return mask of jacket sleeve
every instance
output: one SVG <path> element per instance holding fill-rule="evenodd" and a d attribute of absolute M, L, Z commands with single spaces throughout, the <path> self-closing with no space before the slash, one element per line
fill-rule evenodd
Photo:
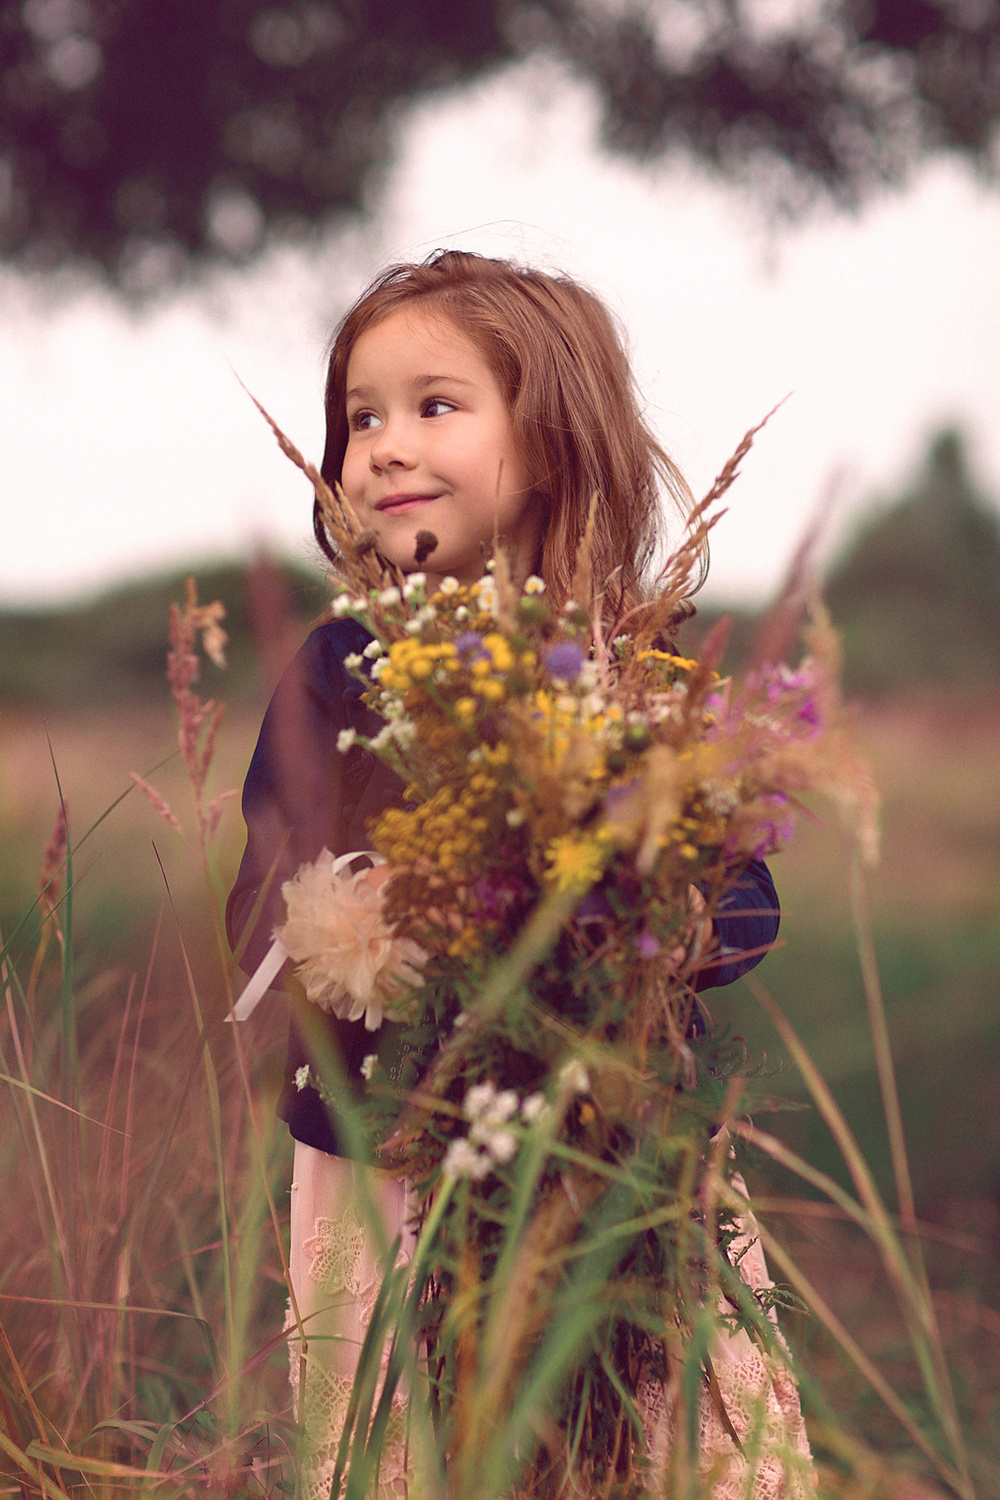
<path fill-rule="evenodd" d="M 340 731 L 352 727 L 368 733 L 379 723 L 360 702 L 361 686 L 343 667 L 343 657 L 349 650 L 361 650 L 370 637 L 348 620 L 321 628 L 309 636 L 283 677 L 268 707 L 244 785 L 242 807 L 247 829 L 246 849 L 227 906 L 227 929 L 234 948 L 245 937 L 240 963 L 245 972 L 252 972 L 269 949 L 275 924 L 284 916 L 280 885 L 325 847 L 335 852 L 345 852 L 350 812 L 370 774 L 372 757 L 356 747 L 345 756 L 336 747 Z"/>
<path fill-rule="evenodd" d="M 376 733 L 381 721 L 360 701 L 364 686 L 343 666 L 346 654 L 361 651 L 371 638 L 355 621 L 335 621 L 312 633 L 283 677 L 268 708 L 245 781 L 242 806 L 247 828 L 247 845 L 227 907 L 227 929 L 234 948 L 242 942 L 241 967 L 251 974 L 269 949 L 275 927 L 285 916 L 281 885 L 325 847 L 336 853 L 365 848 L 371 819 L 402 792 L 399 779 L 356 743 L 344 753 L 337 747 L 341 730 L 352 729 L 367 736 Z M 330 1154 L 345 1154 L 336 1109 L 328 1108 L 313 1087 L 297 1088 L 295 1078 L 300 1067 L 311 1060 L 294 1021 L 290 1027 L 284 1086 L 277 1108 L 295 1138 Z M 364 1057 L 374 1046 L 362 1023 L 329 1017 L 329 1028 L 349 1083 L 356 1080 Z M 385 1021 L 378 1046 L 390 1046 L 396 1027 Z"/>
<path fill-rule="evenodd" d="M 695 987 L 699 991 L 732 983 L 759 963 L 776 941 L 779 924 L 780 909 L 772 878 L 764 861 L 755 860 L 749 863 L 736 884 L 723 898 L 714 920 L 716 947 L 696 976 Z"/>

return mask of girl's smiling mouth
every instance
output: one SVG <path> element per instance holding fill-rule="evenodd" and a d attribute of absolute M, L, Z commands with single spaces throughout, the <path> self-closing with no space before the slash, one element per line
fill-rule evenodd
<path fill-rule="evenodd" d="M 405 513 L 422 505 L 431 502 L 440 497 L 430 494 L 413 494 L 397 493 L 389 495 L 378 501 L 375 508 L 381 514 L 400 514 Z"/>

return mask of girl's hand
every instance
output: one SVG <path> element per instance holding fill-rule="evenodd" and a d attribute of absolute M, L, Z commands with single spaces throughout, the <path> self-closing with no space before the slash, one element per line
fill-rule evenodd
<path fill-rule="evenodd" d="M 695 887 L 689 884 L 687 900 L 688 919 L 682 930 L 682 940 L 671 949 L 668 955 L 668 964 L 672 975 L 677 975 L 685 968 L 695 969 L 698 961 L 710 944 L 713 933 L 712 919 L 705 917 L 706 903 L 703 894 Z"/>

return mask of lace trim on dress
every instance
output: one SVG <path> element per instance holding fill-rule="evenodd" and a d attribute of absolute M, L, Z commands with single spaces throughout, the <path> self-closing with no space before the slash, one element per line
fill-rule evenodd
<path fill-rule="evenodd" d="M 712 1500 L 813 1500 L 816 1478 L 796 1384 L 782 1352 L 770 1354 L 755 1344 L 744 1329 L 729 1334 L 719 1331 L 710 1355 L 718 1390 L 713 1393 L 705 1382 L 699 1400 L 697 1454 L 698 1477 L 708 1485 Z M 674 1401 L 662 1379 L 640 1382 L 636 1394 L 654 1492 L 662 1487 L 656 1482 L 668 1465 L 674 1430 Z M 740 1231 L 730 1247 L 729 1256 L 753 1294 L 773 1287 L 751 1213 L 740 1219 Z M 773 1308 L 769 1315 L 775 1326 L 779 1351 L 785 1350 Z"/>
<path fill-rule="evenodd" d="M 337 1338 L 308 1339 L 305 1364 L 306 1396 L 301 1400 L 302 1347 L 295 1333 L 295 1317 L 289 1303 L 284 1329 L 292 1334 L 289 1340 L 290 1379 L 294 1417 L 302 1423 L 302 1458 L 300 1482 L 301 1500 L 329 1500 L 354 1377 L 330 1369 L 331 1345 L 351 1336 L 349 1329 Z M 381 1265 L 375 1278 L 361 1286 L 360 1271 L 365 1245 L 365 1229 L 357 1212 L 351 1209 L 339 1219 L 317 1217 L 313 1234 L 302 1245 L 310 1260 L 309 1275 L 324 1294 L 340 1299 L 346 1322 L 353 1323 L 361 1339 L 370 1323 L 384 1273 Z M 407 1400 L 404 1392 L 395 1393 L 378 1468 L 376 1500 L 405 1500 L 408 1487 L 407 1440 Z M 382 1356 L 383 1375 L 389 1352 L 388 1342 Z"/>
<path fill-rule="evenodd" d="M 322 1217 L 316 1219 L 314 1234 L 304 1241 L 303 1248 L 310 1258 L 310 1276 L 323 1292 L 331 1294 L 346 1292 L 353 1296 L 357 1295 L 357 1283 L 365 1236 L 364 1228 L 356 1211 L 350 1210 L 339 1220 Z"/>

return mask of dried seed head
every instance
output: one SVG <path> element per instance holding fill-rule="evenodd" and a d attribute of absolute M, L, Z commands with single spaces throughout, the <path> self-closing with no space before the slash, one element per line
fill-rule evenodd
<path fill-rule="evenodd" d="M 415 562 L 418 566 L 422 565 L 425 561 L 438 547 L 438 538 L 428 530 L 420 529 L 416 534 Z"/>
<path fill-rule="evenodd" d="M 62 883 L 62 868 L 66 857 L 68 833 L 65 806 L 61 803 L 57 812 L 52 834 L 43 851 L 42 863 L 39 872 L 39 883 L 38 888 L 41 907 L 47 912 L 52 910 L 59 896 Z"/>

